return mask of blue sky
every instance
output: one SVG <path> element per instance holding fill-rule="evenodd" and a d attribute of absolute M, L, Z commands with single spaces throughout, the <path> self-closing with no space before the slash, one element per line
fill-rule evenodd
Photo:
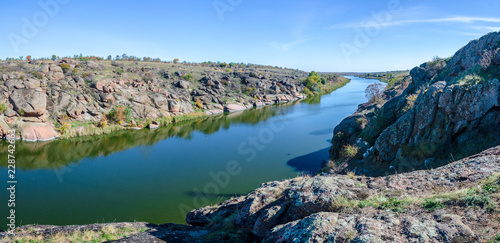
<path fill-rule="evenodd" d="M 462 0 L 446 1 L 408 0 L 358 1 L 311 0 L 307 1 L 281 0 L 272 1 L 256 0 L 216 0 L 198 1 L 190 0 L 138 1 L 118 0 L 100 1 L 88 0 L 84 1 L 70 0 L 11 1 L 3 0 L 0 12 L 0 58 L 25 56 L 46 57 L 53 55 L 66 56 L 77 54 L 104 56 L 128 55 L 158 57 L 168 61 L 174 58 L 193 62 L 212 61 L 255 63 L 317 71 L 380 71 L 409 69 L 431 59 L 435 56 L 448 57 L 470 41 L 490 32 L 500 30 L 500 1 L 490 0 L 466 1 Z"/>

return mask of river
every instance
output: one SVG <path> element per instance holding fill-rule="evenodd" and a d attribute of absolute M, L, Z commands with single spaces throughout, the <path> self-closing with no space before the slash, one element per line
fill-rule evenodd
<path fill-rule="evenodd" d="M 295 177 L 299 174 L 317 171 L 323 161 L 327 160 L 333 128 L 344 118 L 354 112 L 360 103 L 366 102 L 364 91 L 369 84 L 379 81 L 354 77 L 347 77 L 353 80 L 345 86 L 330 94 L 310 100 L 249 110 L 238 113 L 220 115 L 202 120 L 181 123 L 155 130 L 125 131 L 99 137 L 86 137 L 40 143 L 16 142 L 17 173 L 16 200 L 16 220 L 18 224 L 40 224 L 63 225 L 99 223 L 103 222 L 144 221 L 154 223 L 184 223 L 185 213 L 191 209 L 218 203 L 231 197 L 248 193 L 264 182 Z M 7 146 L 4 142 L 0 147 L 0 173 L 7 188 Z M 2 222 L 6 222 L 8 193 L 1 193 L 0 205 Z M 0 228 L 5 229 L 7 223 L 2 223 Z"/>

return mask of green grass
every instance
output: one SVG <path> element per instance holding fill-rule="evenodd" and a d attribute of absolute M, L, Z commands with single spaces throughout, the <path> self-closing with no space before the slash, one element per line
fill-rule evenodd
<path fill-rule="evenodd" d="M 425 199 L 424 203 L 422 203 L 422 207 L 428 210 L 429 211 L 433 211 L 437 209 L 444 208 L 447 206 L 442 203 L 442 200 L 434 198 L 430 199 Z"/>
<path fill-rule="evenodd" d="M 0 114 L 6 111 L 8 108 L 6 104 L 2 102 L 1 104 L 0 102 Z"/>
<path fill-rule="evenodd" d="M 488 241 L 488 243 L 500 243 L 500 230 L 493 238 Z"/>
<path fill-rule="evenodd" d="M 365 208 L 369 207 L 401 213 L 411 208 L 420 208 L 432 211 L 450 206 L 469 207 L 476 207 L 485 209 L 490 212 L 500 212 L 499 206 L 497 202 L 500 197 L 500 173 L 496 173 L 481 182 L 477 185 L 467 189 L 462 189 L 446 193 L 440 193 L 424 197 L 388 197 L 382 193 L 370 196 L 369 198 L 363 200 L 353 199 L 349 199 L 344 196 L 339 196 L 332 201 L 331 210 L 337 212 L 349 212 L 356 208 Z"/>
<path fill-rule="evenodd" d="M 25 235 L 9 237 L 2 240 L 8 240 L 3 242 L 9 242 L 22 243 L 26 242 L 35 243 L 48 243 L 81 242 L 90 242 L 94 243 L 101 242 L 112 241 L 128 237 L 135 233 L 143 232 L 146 229 L 134 228 L 126 226 L 118 228 L 111 225 L 107 225 L 96 231 L 90 230 L 79 231 L 81 230 L 76 230 L 70 233 L 65 234 L 61 233 L 62 232 L 52 235 L 45 236 L 35 234 L 33 235 Z"/>

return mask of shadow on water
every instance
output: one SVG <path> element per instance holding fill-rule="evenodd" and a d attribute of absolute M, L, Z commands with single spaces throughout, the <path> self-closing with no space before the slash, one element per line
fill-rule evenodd
<path fill-rule="evenodd" d="M 122 131 L 100 136 L 87 136 L 47 142 L 30 142 L 16 141 L 16 154 L 23 154 L 16 158 L 16 168 L 24 170 L 49 169 L 55 169 L 69 165 L 73 163 L 78 163 L 85 158 L 95 158 L 101 156 L 107 156 L 113 153 L 126 150 L 138 146 L 151 146 L 161 141 L 172 137 L 176 137 L 190 140 L 193 132 L 198 131 L 204 134 L 212 134 L 222 129 L 229 129 L 231 125 L 240 124 L 249 124 L 254 125 L 260 122 L 268 120 L 269 118 L 283 114 L 283 110 L 295 104 L 291 102 L 286 104 L 262 107 L 257 109 L 250 109 L 238 113 L 224 114 L 208 117 L 201 119 L 174 124 L 154 130 L 150 130 L 146 129 L 135 131 L 130 130 Z M 0 143 L 0 157 L 6 158 L 8 152 L 6 140 Z M 7 167 L 7 161 L 3 159 L 0 163 L 0 167 Z"/>
<path fill-rule="evenodd" d="M 328 162 L 329 156 L 329 152 L 328 152 L 330 147 L 325 148 L 308 154 L 296 157 L 288 161 L 287 164 L 288 165 L 292 167 L 297 171 L 303 172 L 316 173 L 327 160 Z"/>
<path fill-rule="evenodd" d="M 185 194 L 187 196 L 195 198 L 208 197 L 218 198 L 220 197 L 224 198 L 239 197 L 247 194 L 249 193 L 225 193 L 223 194 L 219 193 L 219 194 L 203 192 L 195 191 L 186 191 Z"/>
<path fill-rule="evenodd" d="M 333 134 L 333 129 L 329 128 L 325 128 L 325 129 L 316 130 L 309 133 L 309 134 L 314 135 L 320 136 L 323 135 L 329 134 Z"/>

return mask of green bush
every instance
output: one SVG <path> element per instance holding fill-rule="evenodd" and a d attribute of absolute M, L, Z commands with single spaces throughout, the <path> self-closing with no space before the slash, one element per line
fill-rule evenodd
<path fill-rule="evenodd" d="M 320 82 L 321 80 L 321 79 L 318 74 L 314 71 L 312 71 L 306 79 L 305 78 L 304 85 L 310 90 L 315 90 Z"/>
<path fill-rule="evenodd" d="M 114 121 L 119 124 L 121 124 L 126 121 L 130 121 L 131 111 L 130 107 L 119 106 L 115 106 L 107 115 L 109 119 Z"/>
<path fill-rule="evenodd" d="M 68 72 L 70 69 L 70 65 L 65 63 L 62 63 L 60 66 L 64 73 Z"/>
<path fill-rule="evenodd" d="M 245 94 L 249 96 L 253 96 L 256 91 L 256 89 L 253 85 L 250 87 L 246 87 L 243 92 Z"/>
<path fill-rule="evenodd" d="M 433 211 L 440 208 L 445 208 L 445 205 L 440 201 L 442 200 L 434 199 L 425 199 L 424 203 L 422 205 L 423 208 L 425 208 L 430 211 Z"/>
<path fill-rule="evenodd" d="M 194 78 L 192 74 L 187 74 L 180 77 L 183 79 L 189 81 L 193 79 Z"/>
<path fill-rule="evenodd" d="M 345 145 L 340 152 L 340 155 L 343 157 L 349 158 L 353 158 L 357 155 L 359 148 L 357 146 L 349 145 Z"/>

